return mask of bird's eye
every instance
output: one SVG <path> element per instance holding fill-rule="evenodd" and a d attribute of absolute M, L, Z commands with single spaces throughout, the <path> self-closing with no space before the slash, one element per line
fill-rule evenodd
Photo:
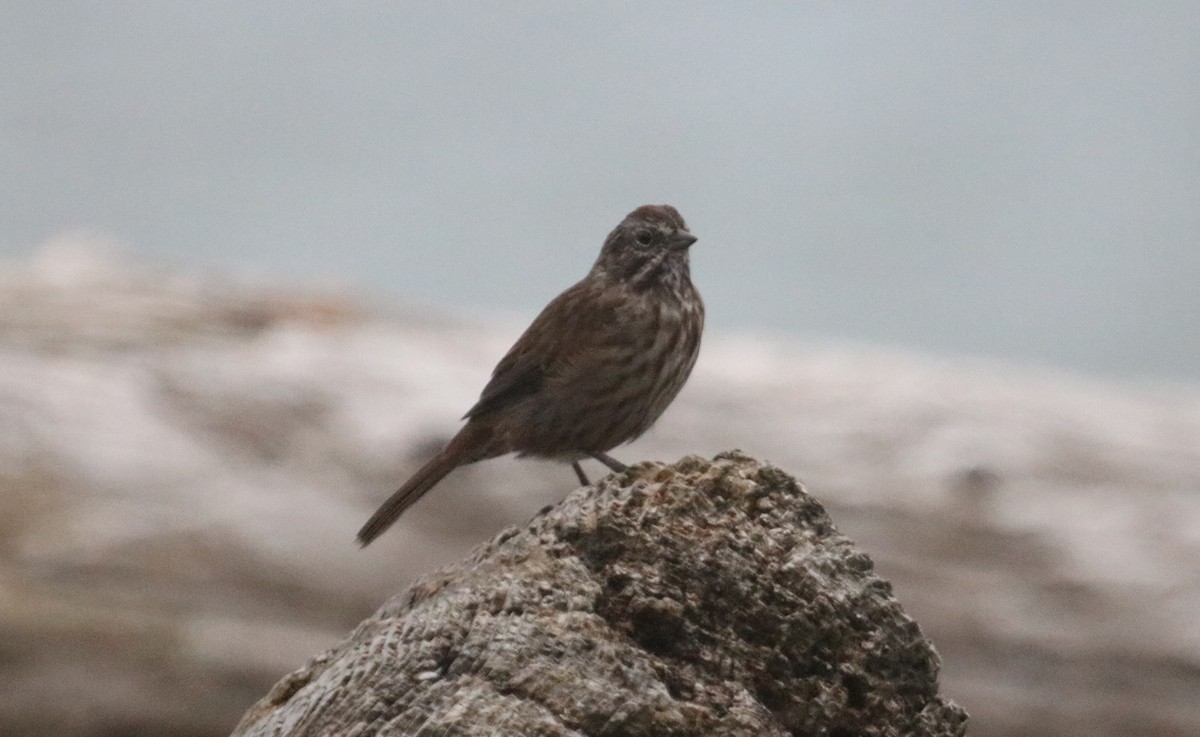
<path fill-rule="evenodd" d="M 645 245 L 650 245 L 653 239 L 653 234 L 647 230 L 643 230 L 636 235 L 636 239 L 640 244 Z"/>

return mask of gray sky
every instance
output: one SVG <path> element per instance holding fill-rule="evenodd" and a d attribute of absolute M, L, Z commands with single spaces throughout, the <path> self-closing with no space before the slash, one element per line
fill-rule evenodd
<path fill-rule="evenodd" d="M 588 269 L 605 234 L 628 210 L 647 201 L 679 206 L 695 232 L 694 275 L 709 304 L 710 325 L 896 345 L 947 354 L 996 356 L 1120 376 L 1200 380 L 1200 2 L 559 3 L 0 2 L 0 257 L 20 258 L 58 231 L 83 227 L 114 236 L 135 252 L 188 269 L 217 269 L 361 285 L 382 300 L 423 302 L 468 311 L 500 309 L 529 316 Z"/>

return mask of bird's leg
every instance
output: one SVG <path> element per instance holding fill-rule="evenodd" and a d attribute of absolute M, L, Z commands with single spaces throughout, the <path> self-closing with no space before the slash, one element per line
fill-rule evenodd
<path fill-rule="evenodd" d="M 576 474 L 582 486 L 589 486 L 590 482 L 583 470 L 578 461 L 573 461 L 571 465 Z"/>
<path fill-rule="evenodd" d="M 611 470 L 615 472 L 624 472 L 628 467 L 624 464 L 616 460 L 602 452 L 589 452 L 588 455 L 607 466 Z"/>

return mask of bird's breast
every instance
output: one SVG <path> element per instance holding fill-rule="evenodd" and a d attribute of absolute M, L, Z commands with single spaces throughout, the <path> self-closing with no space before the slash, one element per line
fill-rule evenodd
<path fill-rule="evenodd" d="M 605 317 L 603 323 L 594 323 L 568 357 L 564 357 L 542 390 L 525 401 L 526 422 L 521 423 L 523 438 L 514 445 L 533 455 L 569 456 L 579 451 L 606 451 L 643 434 L 665 410 L 684 385 L 697 359 L 704 315 L 702 302 L 693 290 L 689 293 L 629 293 Z"/>

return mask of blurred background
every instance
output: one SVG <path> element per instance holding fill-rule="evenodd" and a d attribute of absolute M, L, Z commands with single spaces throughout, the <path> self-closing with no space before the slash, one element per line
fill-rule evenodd
<path fill-rule="evenodd" d="M 1193 3 L 523 3 L 519 5 L 362 3 L 334 8 L 274 2 L 45 3 L 0 1 L 0 684 L 0 734 L 219 736 L 282 675 L 334 643 L 404 584 L 572 490 L 569 468 L 503 459 L 456 472 L 377 545 L 359 552 L 351 538 L 373 507 L 454 431 L 501 354 L 544 303 L 587 271 L 605 234 L 632 208 L 651 201 L 677 205 L 700 240 L 693 250 L 693 275 L 709 306 L 709 331 L 693 381 L 653 433 L 616 455 L 628 462 L 739 448 L 799 476 L 868 554 L 944 655 L 943 691 L 971 711 L 973 735 L 1194 735 L 1200 726 L 1200 135 L 1200 5 Z"/>

